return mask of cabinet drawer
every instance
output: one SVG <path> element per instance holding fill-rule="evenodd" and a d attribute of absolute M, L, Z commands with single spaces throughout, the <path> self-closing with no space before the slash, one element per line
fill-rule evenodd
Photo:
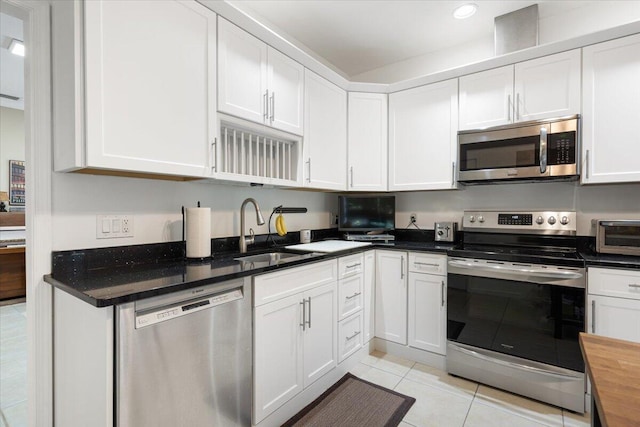
<path fill-rule="evenodd" d="M 362 346 L 362 312 L 359 312 L 340 322 L 338 326 L 339 330 L 338 334 L 339 338 L 338 353 L 338 362 L 341 362 L 351 355 L 359 350 Z"/>
<path fill-rule="evenodd" d="M 440 275 L 446 275 L 446 267 L 447 259 L 445 255 L 441 255 L 418 253 L 409 253 L 409 265 L 408 270 L 411 272 L 424 273 L 428 273 Z"/>
<path fill-rule="evenodd" d="M 593 294 L 625 298 L 636 299 L 640 300 L 640 271 L 623 270 L 615 269 L 588 268 L 588 293 Z"/>
<path fill-rule="evenodd" d="M 363 274 L 359 275 L 340 280 L 338 286 L 338 293 L 339 303 L 338 305 L 339 321 L 363 309 Z"/>
<path fill-rule="evenodd" d="M 340 279 L 362 273 L 364 269 L 364 254 L 359 254 L 338 258 L 338 265 L 339 277 Z"/>
<path fill-rule="evenodd" d="M 291 268 L 272 273 L 255 276 L 253 281 L 254 285 L 254 307 L 283 298 L 287 296 L 329 283 L 337 280 L 337 263 L 335 259 L 304 266 Z"/>

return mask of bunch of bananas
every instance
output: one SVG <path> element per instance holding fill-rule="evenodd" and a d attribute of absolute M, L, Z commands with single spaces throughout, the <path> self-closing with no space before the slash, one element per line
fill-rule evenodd
<path fill-rule="evenodd" d="M 280 214 L 276 217 L 275 224 L 276 230 L 279 236 L 283 236 L 287 234 L 287 231 L 285 223 L 282 214 Z"/>

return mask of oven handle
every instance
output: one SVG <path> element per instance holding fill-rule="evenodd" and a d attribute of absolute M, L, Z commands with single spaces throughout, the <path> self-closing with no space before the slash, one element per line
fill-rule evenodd
<path fill-rule="evenodd" d="M 481 354 L 481 353 L 454 345 L 452 348 L 469 356 L 493 363 L 513 368 L 530 372 L 542 374 L 559 378 L 582 378 L 582 374 L 574 375 L 566 374 L 531 366 L 507 361 Z"/>
<path fill-rule="evenodd" d="M 496 272 L 503 272 L 506 274 L 512 274 L 534 276 L 546 278 L 569 279 L 578 279 L 583 277 L 582 273 L 570 271 L 548 271 L 543 269 L 533 268 L 512 268 L 502 265 L 479 265 L 475 263 L 471 263 L 455 260 L 448 261 L 448 266 L 463 268 L 473 269 Z"/>
<path fill-rule="evenodd" d="M 611 227 L 620 226 L 640 226 L 640 221 L 632 220 L 621 220 L 615 221 L 617 220 L 603 221 L 598 221 L 599 225 Z"/>

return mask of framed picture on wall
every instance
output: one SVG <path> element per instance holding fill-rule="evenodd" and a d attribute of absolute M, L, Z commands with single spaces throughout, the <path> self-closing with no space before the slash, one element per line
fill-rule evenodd
<path fill-rule="evenodd" d="M 9 160 L 9 204 L 16 206 L 25 206 L 25 161 Z"/>

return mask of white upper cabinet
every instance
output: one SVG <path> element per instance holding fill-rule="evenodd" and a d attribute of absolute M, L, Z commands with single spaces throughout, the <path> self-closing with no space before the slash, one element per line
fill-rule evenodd
<path fill-rule="evenodd" d="M 66 171 L 81 169 L 123 171 L 137 173 L 204 177 L 211 176 L 212 144 L 215 134 L 216 17 L 214 13 L 195 2 L 169 1 L 158 2 L 138 1 L 88 1 L 81 4 L 77 2 L 54 2 L 53 7 L 53 27 L 54 131 L 55 171 Z"/>
<path fill-rule="evenodd" d="M 459 82 L 459 91 L 460 111 L 459 126 L 460 130 L 471 129 L 476 129 L 505 124 L 512 122 L 513 84 L 513 67 L 512 65 L 460 77 Z"/>
<path fill-rule="evenodd" d="M 583 183 L 603 183 L 636 182 L 640 181 L 640 135 L 637 128 L 640 117 L 640 35 L 635 35 L 590 46 L 583 49 L 583 116 L 582 127 L 583 165 L 581 177 Z"/>
<path fill-rule="evenodd" d="M 395 93 L 389 95 L 389 177 L 388 190 L 393 191 L 449 189 L 456 187 L 455 175 L 457 152 L 458 96 L 458 79 L 445 81 Z"/>
<path fill-rule="evenodd" d="M 380 94 L 349 92 L 348 97 L 348 190 L 355 191 L 387 191 L 387 145 L 388 136 L 387 125 L 388 121 L 387 94 Z"/>
<path fill-rule="evenodd" d="M 580 113 L 580 68 L 581 62 L 580 49 L 574 50 L 515 64 L 515 74 L 514 91 L 515 95 L 514 114 L 514 121 L 526 121 L 565 116 Z"/>
<path fill-rule="evenodd" d="M 303 117 L 304 67 L 228 21 L 219 16 L 218 49 L 218 68 L 219 72 L 218 111 L 222 112 L 299 135 L 303 132 Z"/>
<path fill-rule="evenodd" d="M 305 106 L 303 156 L 304 187 L 332 190 L 346 190 L 347 160 L 347 96 L 344 90 L 312 72 L 307 70 L 305 74 Z"/>
<path fill-rule="evenodd" d="M 465 76 L 460 78 L 460 130 L 476 129 L 518 122 L 578 114 L 580 110 L 580 49 L 565 52 Z"/>

